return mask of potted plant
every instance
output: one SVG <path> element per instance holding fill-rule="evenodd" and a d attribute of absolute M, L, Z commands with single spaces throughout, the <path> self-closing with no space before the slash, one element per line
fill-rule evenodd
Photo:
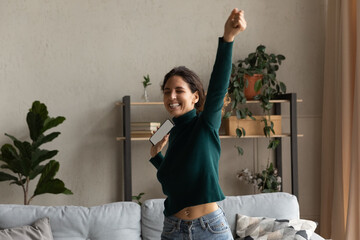
<path fill-rule="evenodd" d="M 250 170 L 246 169 L 241 170 L 241 171 L 237 176 L 240 181 L 244 181 L 257 187 L 260 192 L 264 193 L 277 192 L 281 190 L 281 184 L 282 180 L 280 176 L 278 176 L 278 172 L 276 168 L 274 168 L 273 163 L 268 164 L 266 168 L 266 169 L 259 173 L 252 173 Z"/>
<path fill-rule="evenodd" d="M 228 90 L 227 103 L 225 106 L 229 104 L 231 105 L 230 111 L 226 112 L 224 116 L 225 119 L 229 118 L 234 112 L 237 119 L 244 119 L 249 118 L 256 121 L 252 113 L 248 108 L 243 105 L 248 100 L 252 99 L 260 101 L 260 105 L 263 111 L 264 115 L 261 120 L 264 126 L 263 131 L 264 135 L 270 139 L 271 134 L 275 134 L 274 125 L 270 115 L 273 105 L 274 104 L 269 101 L 278 95 L 286 93 L 286 84 L 276 79 L 276 73 L 285 57 L 282 55 L 269 54 L 265 52 L 266 47 L 263 45 L 259 45 L 255 52 L 251 53 L 244 59 L 237 61 L 237 65 L 233 64 L 230 82 Z M 245 136 L 246 132 L 244 128 L 238 127 L 235 134 L 239 137 Z M 276 140 L 269 140 L 268 148 L 275 149 L 279 142 Z M 239 154 L 243 154 L 242 147 L 238 147 Z"/>
<path fill-rule="evenodd" d="M 144 80 L 142 83 L 143 83 L 144 90 L 144 94 L 143 97 L 145 101 L 145 102 L 149 102 L 149 98 L 147 92 L 147 87 L 151 85 L 149 74 L 146 75 L 148 76 L 143 76 Z"/>
<path fill-rule="evenodd" d="M 60 163 L 52 159 L 58 153 L 58 150 L 47 150 L 39 148 L 44 144 L 50 142 L 60 135 L 60 132 L 53 132 L 45 135 L 46 131 L 57 126 L 63 122 L 65 118 L 61 116 L 54 118 L 49 117 L 46 105 L 35 100 L 26 118 L 30 134 L 31 142 L 19 140 L 13 136 L 6 134 L 13 142 L 13 144 L 5 144 L 1 147 L 0 162 L 3 162 L 1 168 L 6 169 L 12 172 L 12 174 L 0 171 L 0 181 L 11 181 L 10 184 L 14 184 L 19 186 L 22 188 L 24 195 L 24 205 L 28 205 L 34 197 L 44 193 L 61 194 L 73 194 L 70 190 L 66 188 L 64 183 L 59 179 L 54 178 L 59 169 Z M 31 197 L 29 194 L 29 182 L 40 175 L 36 187 Z M 50 159 L 51 160 L 45 164 L 41 164 Z"/>
<path fill-rule="evenodd" d="M 244 59 L 239 60 L 236 65 L 232 64 L 232 72 L 228 92 L 224 106 L 230 105 L 230 111 L 225 113 L 224 118 L 229 119 L 231 115 L 235 115 L 238 120 L 242 121 L 246 119 L 261 121 L 263 128 L 263 134 L 269 139 L 269 143 L 267 147 L 269 153 L 268 156 L 266 169 L 259 173 L 252 173 L 247 169 L 242 170 L 238 175 L 239 179 L 242 179 L 250 183 L 257 185 L 260 191 L 265 192 L 279 191 L 281 186 L 281 177 L 277 175 L 277 170 L 270 161 L 270 152 L 278 146 L 279 141 L 271 138 L 272 134 L 279 133 L 281 130 L 281 117 L 279 122 L 280 126 L 277 126 L 277 130 L 275 133 L 275 125 L 273 119 L 276 117 L 271 117 L 271 111 L 274 104 L 269 101 L 278 95 L 286 93 L 286 85 L 277 79 L 276 73 L 285 57 L 280 54 L 267 54 L 265 45 L 259 45 L 255 52 L 251 53 Z M 251 111 L 244 105 L 247 100 L 259 100 L 264 115 L 256 118 Z M 242 137 L 246 135 L 246 130 L 238 124 L 241 127 L 236 127 L 236 137 Z M 236 146 L 239 154 L 243 155 L 244 151 L 240 146 Z M 230 120 L 227 120 L 227 127 Z"/>

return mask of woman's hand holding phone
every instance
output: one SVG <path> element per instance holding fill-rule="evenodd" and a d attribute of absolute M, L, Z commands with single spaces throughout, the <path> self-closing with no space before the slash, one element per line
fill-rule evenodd
<path fill-rule="evenodd" d="M 174 127 L 174 124 L 169 119 L 165 121 L 151 137 L 149 140 L 153 145 L 151 148 L 150 153 L 152 157 L 156 156 L 163 148 L 167 143 L 168 142 L 169 134 L 170 130 Z"/>
<path fill-rule="evenodd" d="M 167 143 L 169 138 L 169 134 L 168 134 L 164 136 L 163 139 L 156 144 L 151 147 L 150 151 L 151 157 L 155 157 L 163 148 Z"/>

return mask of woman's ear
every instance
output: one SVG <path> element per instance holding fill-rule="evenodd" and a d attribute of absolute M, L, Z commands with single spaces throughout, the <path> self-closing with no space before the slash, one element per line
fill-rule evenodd
<path fill-rule="evenodd" d="M 197 90 L 193 95 L 193 104 L 196 104 L 199 100 L 199 94 Z"/>

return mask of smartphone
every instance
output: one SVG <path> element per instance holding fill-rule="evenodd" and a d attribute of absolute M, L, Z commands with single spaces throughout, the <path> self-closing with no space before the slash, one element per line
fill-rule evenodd
<path fill-rule="evenodd" d="M 149 141 L 154 145 L 155 145 L 160 141 L 162 140 L 165 135 L 167 135 L 174 126 L 174 124 L 171 120 L 167 119 L 154 134 L 150 137 Z"/>

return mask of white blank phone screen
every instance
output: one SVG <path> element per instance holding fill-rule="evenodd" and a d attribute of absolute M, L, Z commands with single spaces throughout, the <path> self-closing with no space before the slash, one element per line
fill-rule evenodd
<path fill-rule="evenodd" d="M 173 127 L 174 125 L 170 120 L 166 120 L 161 126 L 154 134 L 150 139 L 151 142 L 155 145 L 160 141 L 161 141 L 166 134 L 168 134 Z"/>

